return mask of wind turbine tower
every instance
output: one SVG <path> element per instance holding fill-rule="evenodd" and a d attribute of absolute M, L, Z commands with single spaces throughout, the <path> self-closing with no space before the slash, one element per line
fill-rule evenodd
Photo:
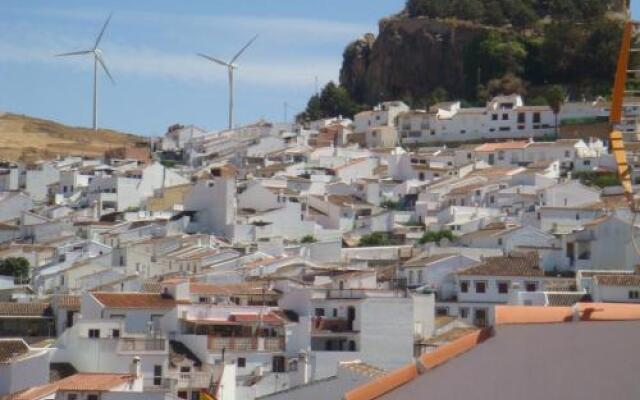
<path fill-rule="evenodd" d="M 112 16 L 111 13 L 106 20 L 98 36 L 92 49 L 60 54 L 56 55 L 58 57 L 74 56 L 92 54 L 94 59 L 93 78 L 93 129 L 97 131 L 98 127 L 97 98 L 97 94 L 98 64 L 103 69 L 113 84 L 115 84 L 115 81 L 109 71 L 105 63 L 102 52 L 98 47 Z"/>
<path fill-rule="evenodd" d="M 235 63 L 245 51 L 258 37 L 258 35 L 256 35 L 243 46 L 233 57 L 229 62 L 226 62 L 202 53 L 198 53 L 198 56 L 202 57 L 210 61 L 218 64 L 227 68 L 228 72 L 229 88 L 229 100 L 228 123 L 228 129 L 231 130 L 234 126 L 234 72 L 239 66 Z"/>

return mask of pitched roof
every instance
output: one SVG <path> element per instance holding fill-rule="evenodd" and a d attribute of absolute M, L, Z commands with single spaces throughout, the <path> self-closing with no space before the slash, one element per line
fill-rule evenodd
<path fill-rule="evenodd" d="M 412 258 L 406 262 L 403 266 L 406 267 L 422 267 L 432 263 L 438 261 L 457 255 L 452 253 L 438 254 L 434 254 L 432 255 L 425 252 L 418 255 Z"/>
<path fill-rule="evenodd" d="M 97 373 L 79 373 L 63 379 L 56 382 L 31 388 L 19 393 L 9 396 L 7 400 L 37 400 L 60 391 L 83 391 L 100 392 L 109 391 L 122 385 L 130 382 L 135 378 L 129 374 Z"/>
<path fill-rule="evenodd" d="M 486 143 L 475 148 L 475 151 L 480 152 L 490 152 L 498 150 L 511 150 L 524 149 L 529 145 L 529 141 L 507 141 L 509 142 L 491 143 Z"/>
<path fill-rule="evenodd" d="M 110 308 L 131 308 L 154 309 L 170 309 L 175 307 L 179 303 L 172 298 L 166 297 L 156 293 L 122 293 L 96 292 L 91 295 L 104 306 Z"/>
<path fill-rule="evenodd" d="M 590 298 L 586 293 L 574 292 L 566 292 L 562 293 L 546 293 L 548 306 L 572 306 L 577 303 L 582 301 L 586 301 Z"/>
<path fill-rule="evenodd" d="M 609 274 L 599 275 L 600 274 L 593 276 L 598 285 L 609 286 L 637 287 L 640 287 L 640 275 L 634 274 Z"/>
<path fill-rule="evenodd" d="M 59 308 L 63 308 L 72 311 L 80 311 L 80 296 L 72 295 L 59 295 L 54 298 L 54 304 Z"/>
<path fill-rule="evenodd" d="M 458 275 L 471 276 L 518 276 L 541 277 L 545 275 L 543 270 L 538 265 L 538 258 L 536 253 L 530 253 L 523 255 L 512 255 L 500 257 L 488 257 L 480 264 L 466 269 L 457 273 Z"/>
<path fill-rule="evenodd" d="M 347 392 L 345 400 L 398 400 L 422 398 L 455 399 L 471 398 L 493 400 L 519 398 L 527 399 L 566 398 L 601 399 L 604 393 L 615 393 L 615 398 L 636 399 L 640 393 L 633 374 L 640 364 L 636 355 L 638 338 L 634 333 L 640 326 L 640 304 L 580 303 L 574 307 L 496 306 L 496 328 L 473 332 L 420 357 L 417 364 L 411 363 L 389 374 Z M 474 376 L 472 384 L 460 384 L 460 376 Z M 604 321 L 596 325 L 583 321 Z M 498 376 L 500 390 L 496 390 L 496 376 Z M 577 315 L 581 322 L 572 322 Z M 580 382 L 569 386 L 567 382 Z M 535 346 L 523 345 L 533 342 Z M 599 365 L 595 371 L 592 365 Z"/>
<path fill-rule="evenodd" d="M 0 363 L 8 363 L 17 358 L 28 353 L 29 351 L 29 346 L 21 339 L 0 339 Z"/>
<path fill-rule="evenodd" d="M 49 303 L 39 303 L 33 302 L 27 303 L 5 302 L 0 302 L 0 316 L 15 316 L 28 317 L 26 316 L 35 317 L 46 317 L 51 316 L 51 309 Z"/>

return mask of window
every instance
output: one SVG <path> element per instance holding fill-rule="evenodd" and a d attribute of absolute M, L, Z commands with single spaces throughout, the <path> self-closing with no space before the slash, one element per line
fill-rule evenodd
<path fill-rule="evenodd" d="M 188 392 L 186 391 L 178 391 L 177 393 L 177 397 L 181 399 L 187 399 L 188 397 Z"/>
<path fill-rule="evenodd" d="M 502 246 L 503 244 L 503 240 L 502 238 L 498 238 L 497 242 L 498 246 Z"/>
<path fill-rule="evenodd" d="M 414 274 L 412 270 L 410 270 L 408 274 L 408 280 L 409 284 L 413 284 L 414 276 Z"/>
<path fill-rule="evenodd" d="M 161 385 L 162 381 L 162 365 L 154 365 L 153 380 L 153 385 L 157 386 Z"/>
<path fill-rule="evenodd" d="M 72 394 L 68 394 L 67 396 L 67 400 L 76 400 L 78 399 L 78 395 L 74 393 Z"/>
<path fill-rule="evenodd" d="M 118 329 L 112 329 L 112 337 L 115 338 L 119 338 L 120 336 L 120 330 Z"/>
<path fill-rule="evenodd" d="M 98 329 L 89 329 L 88 333 L 88 337 L 91 338 L 99 338 L 100 336 L 100 330 Z"/>
<path fill-rule="evenodd" d="M 590 160 L 583 160 L 583 165 L 586 166 L 590 166 Z"/>
<path fill-rule="evenodd" d="M 460 307 L 459 310 L 459 317 L 465 319 L 468 317 L 469 309 L 465 307 Z"/>
<path fill-rule="evenodd" d="M 512 129 L 509 127 L 501 127 L 500 126 L 499 131 L 504 132 L 509 131 Z"/>
<path fill-rule="evenodd" d="M 448 308 L 446 307 L 437 307 L 436 310 L 436 315 L 439 316 L 448 316 Z"/>
<path fill-rule="evenodd" d="M 497 121 L 498 119 L 498 114 L 492 114 L 492 119 L 493 121 Z"/>
<path fill-rule="evenodd" d="M 191 370 L 192 369 L 188 366 L 184 366 L 180 367 L 180 372 L 183 373 L 189 373 Z"/>
<path fill-rule="evenodd" d="M 535 292 L 537 289 L 537 283 L 535 282 L 527 282 L 525 285 L 526 291 L 529 292 Z"/>
<path fill-rule="evenodd" d="M 476 293 L 485 293 L 486 291 L 486 282 L 482 281 L 476 281 L 475 284 L 475 289 Z"/>
<path fill-rule="evenodd" d="M 98 400 L 99 398 L 97 394 L 91 394 L 87 395 L 87 400 Z"/>
<path fill-rule="evenodd" d="M 498 282 L 498 292 L 501 294 L 507 294 L 509 291 L 509 283 L 507 282 Z"/>
<path fill-rule="evenodd" d="M 498 154 L 498 160 L 504 160 L 505 156 L 505 152 L 503 151 L 499 151 Z"/>
<path fill-rule="evenodd" d="M 272 372 L 277 373 L 282 373 L 286 372 L 285 369 L 285 360 L 284 356 L 274 356 L 272 360 Z"/>
<path fill-rule="evenodd" d="M 570 150 L 569 152 L 568 150 L 564 152 L 564 154 L 565 158 L 569 158 L 570 156 Z"/>
<path fill-rule="evenodd" d="M 315 311 L 315 316 L 317 317 L 321 317 L 325 316 L 325 310 L 322 308 L 316 308 Z"/>
<path fill-rule="evenodd" d="M 460 290 L 462 293 L 466 293 L 468 292 L 469 282 L 467 281 L 461 281 L 460 284 Z"/>
<path fill-rule="evenodd" d="M 237 358 L 237 365 L 239 368 L 243 368 L 246 367 L 246 358 L 242 357 L 238 357 L 240 358 Z"/>
<path fill-rule="evenodd" d="M 533 123 L 538 124 L 541 122 L 541 116 L 540 112 L 534 112 L 533 115 Z"/>
<path fill-rule="evenodd" d="M 418 270 L 417 273 L 417 283 L 422 283 L 423 276 L 423 272 L 422 270 Z"/>
<path fill-rule="evenodd" d="M 629 299 L 640 299 L 640 291 L 634 290 L 630 291 L 629 291 L 628 295 Z"/>
<path fill-rule="evenodd" d="M 509 117 L 507 113 L 503 113 L 505 114 L 502 114 L 502 120 L 506 120 L 510 119 L 507 117 Z"/>
<path fill-rule="evenodd" d="M 522 124 L 526 122 L 526 114 L 522 112 L 520 112 L 519 114 L 518 112 L 518 116 L 517 120 L 519 124 Z"/>
<path fill-rule="evenodd" d="M 332 311 L 333 318 L 337 318 L 338 314 L 338 310 L 337 308 L 333 308 L 333 313 Z"/>

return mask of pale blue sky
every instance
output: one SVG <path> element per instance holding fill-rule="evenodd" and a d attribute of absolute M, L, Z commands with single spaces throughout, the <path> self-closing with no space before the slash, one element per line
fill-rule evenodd
<path fill-rule="evenodd" d="M 108 13 L 113 10 L 113 18 L 101 45 L 108 66 L 116 81 L 115 87 L 102 74 L 99 84 L 99 126 L 148 135 L 162 134 L 166 127 L 174 123 L 195 124 L 210 129 L 225 128 L 227 111 L 227 70 L 194 56 L 197 51 L 227 60 L 256 33 L 261 36 L 239 61 L 240 68 L 237 74 L 237 123 L 250 123 L 262 117 L 272 120 L 283 120 L 285 100 L 290 106 L 289 117 L 300 110 L 313 92 L 316 75 L 321 84 L 337 79 L 344 45 L 368 31 L 377 31 L 377 19 L 401 10 L 404 0 L 138 0 L 81 1 L 77 0 L 0 0 L 0 110 L 23 113 L 52 119 L 74 125 L 89 126 L 91 122 L 92 64 L 90 57 L 54 58 L 53 54 L 90 48 Z"/>
<path fill-rule="evenodd" d="M 113 10 L 113 18 L 101 45 L 108 66 L 118 83 L 113 87 L 103 74 L 99 82 L 99 126 L 148 135 L 162 134 L 166 127 L 174 123 L 195 124 L 210 129 L 225 128 L 227 111 L 227 75 L 224 69 L 196 57 L 195 52 L 203 52 L 227 60 L 253 35 L 260 34 L 259 38 L 239 61 L 240 69 L 237 74 L 237 123 L 250 123 L 262 117 L 271 120 L 283 120 L 284 102 L 290 103 L 289 118 L 301 110 L 314 90 L 314 77 L 318 77 L 320 86 L 330 80 L 337 80 L 344 47 L 348 42 L 367 32 L 377 32 L 377 20 L 401 10 L 405 0 L 110 0 L 98 1 L 76 0 L 0 0 L 0 111 L 10 111 L 57 120 L 72 125 L 89 126 L 91 122 L 92 64 L 90 58 L 54 58 L 53 54 L 90 48 L 106 16 Z M 633 0 L 634 13 L 640 10 L 639 0 Z"/>

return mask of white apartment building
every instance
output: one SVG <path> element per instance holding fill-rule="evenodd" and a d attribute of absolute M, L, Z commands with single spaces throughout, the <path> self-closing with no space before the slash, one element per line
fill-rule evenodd
<path fill-rule="evenodd" d="M 555 117 L 550 107 L 546 106 L 525 106 L 521 96 L 515 95 L 494 97 L 485 107 L 471 108 L 462 108 L 460 102 L 437 103 L 427 111 L 413 111 L 398 115 L 398 127 L 402 142 L 408 144 L 420 144 L 458 142 L 488 139 L 531 138 L 547 136 L 555 134 Z"/>

